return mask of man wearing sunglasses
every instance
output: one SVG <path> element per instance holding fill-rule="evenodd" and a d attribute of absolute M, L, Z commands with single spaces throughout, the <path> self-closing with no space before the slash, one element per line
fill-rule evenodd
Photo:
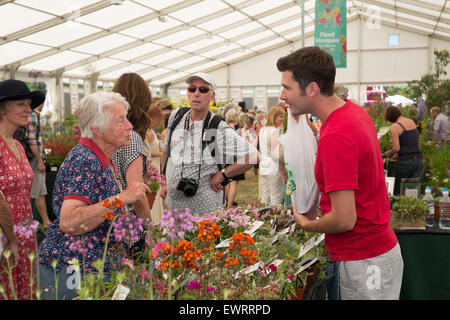
<path fill-rule="evenodd" d="M 172 112 L 168 122 L 167 137 L 165 141 L 162 159 L 163 174 L 166 178 L 167 186 L 161 188 L 161 196 L 165 199 L 169 209 L 182 209 L 189 208 L 193 214 L 201 214 L 211 212 L 225 206 L 224 187 L 234 176 L 244 173 L 259 161 L 259 154 L 253 146 L 243 139 L 224 121 L 220 121 L 209 109 L 210 103 L 215 97 L 215 84 L 211 76 L 205 73 L 196 73 L 186 79 L 187 86 L 187 95 L 190 105 L 189 109 L 182 108 Z"/>

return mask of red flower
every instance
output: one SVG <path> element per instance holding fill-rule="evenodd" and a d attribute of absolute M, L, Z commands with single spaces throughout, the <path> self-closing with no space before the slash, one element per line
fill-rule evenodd
<path fill-rule="evenodd" d="M 273 264 L 271 264 L 268 266 L 269 268 L 272 272 L 276 272 L 277 271 L 277 267 Z"/>

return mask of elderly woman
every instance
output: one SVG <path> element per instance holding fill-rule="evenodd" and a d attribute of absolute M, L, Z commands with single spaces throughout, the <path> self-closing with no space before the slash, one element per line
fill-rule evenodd
<path fill-rule="evenodd" d="M 417 178 L 421 179 L 423 171 L 424 165 L 422 154 L 419 145 L 419 135 L 416 123 L 411 119 L 402 116 L 400 109 L 393 106 L 391 106 L 385 109 L 385 120 L 392 123 L 390 129 L 392 144 L 392 148 L 382 154 L 387 157 L 394 155 L 398 159 L 395 168 L 395 174 L 394 195 L 396 196 L 400 195 L 401 178 Z"/>
<path fill-rule="evenodd" d="M 284 122 L 285 112 L 283 108 L 278 106 L 273 106 L 269 111 L 267 118 L 267 124 L 259 130 L 259 142 L 261 157 L 261 161 L 259 164 L 259 172 L 261 179 L 261 202 L 270 204 L 271 205 L 283 205 L 284 201 L 284 193 L 285 185 L 282 174 L 279 170 L 279 163 L 278 158 L 273 157 L 272 153 L 279 144 L 280 129 Z"/>
<path fill-rule="evenodd" d="M 72 274 L 74 270 L 68 266 L 71 259 L 77 259 L 81 266 L 81 275 L 91 272 L 99 272 L 92 263 L 103 258 L 105 247 L 103 240 L 107 237 L 111 222 L 105 219 L 105 213 L 116 210 L 107 208 L 104 204 L 109 203 L 113 207 L 118 204 L 132 204 L 144 198 L 149 189 L 143 182 L 134 181 L 123 192 L 116 177 L 116 169 L 110 158 L 117 149 L 130 144 L 132 126 L 127 119 L 128 102 L 118 93 L 96 92 L 85 97 L 80 101 L 77 111 L 78 123 L 81 135 L 80 143 L 70 151 L 59 170 L 53 194 L 53 206 L 56 219 L 49 227 L 47 235 L 40 247 L 39 258 L 40 286 L 43 299 L 55 298 L 55 272 L 59 282 L 57 299 L 71 299 L 77 295 Z M 119 257 L 116 249 L 106 253 L 104 273 L 109 274 L 112 261 Z M 108 248 L 118 248 L 114 237 L 109 237 Z"/>
<path fill-rule="evenodd" d="M 40 91 L 30 91 L 24 82 L 17 80 L 5 80 L 0 83 L 0 190 L 4 196 L 14 225 L 18 225 L 32 220 L 31 198 L 30 193 L 33 180 L 33 173 L 22 145 L 12 137 L 19 126 L 27 126 L 30 113 L 32 109 L 40 105 L 45 99 L 45 94 Z M 12 273 L 12 279 L 15 296 L 19 299 L 30 299 L 29 287 L 31 270 L 28 255 L 36 251 L 34 236 L 28 239 L 20 238 L 18 247 L 19 261 Z M 9 286 L 9 277 L 5 274 L 0 276 L 0 284 L 6 287 L 7 298 L 13 298 L 14 294 Z M 10 248 L 15 257 L 16 251 L 14 239 L 7 229 L 10 239 Z"/>

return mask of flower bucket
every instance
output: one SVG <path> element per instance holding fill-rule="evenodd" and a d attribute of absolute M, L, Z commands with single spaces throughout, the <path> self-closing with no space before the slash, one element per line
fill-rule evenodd
<path fill-rule="evenodd" d="M 154 192 L 149 192 L 151 193 L 147 193 L 147 198 L 150 210 L 151 209 L 152 209 L 154 201 L 155 201 L 156 193 Z"/>

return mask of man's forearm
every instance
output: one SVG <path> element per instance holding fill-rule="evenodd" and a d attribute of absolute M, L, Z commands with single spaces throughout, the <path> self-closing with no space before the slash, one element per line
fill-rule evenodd
<path fill-rule="evenodd" d="M 39 161 L 42 160 L 40 152 L 39 152 L 37 144 L 30 144 L 30 149 L 35 158 Z"/>

